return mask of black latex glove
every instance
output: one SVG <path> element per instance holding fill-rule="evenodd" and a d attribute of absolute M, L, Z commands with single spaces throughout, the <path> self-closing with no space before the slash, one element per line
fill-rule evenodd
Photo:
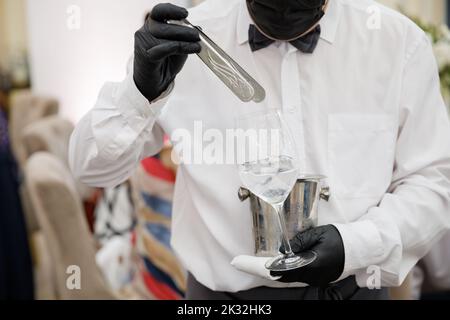
<path fill-rule="evenodd" d="M 298 234 L 290 241 L 293 253 L 300 253 L 307 250 L 313 250 L 317 255 L 317 259 L 312 263 L 304 267 L 295 270 L 284 272 L 271 272 L 271 276 L 281 276 L 280 282 L 300 282 L 308 284 L 312 286 L 323 287 L 336 280 L 341 276 L 344 267 L 345 257 L 343 242 L 340 234 L 336 227 L 332 225 L 321 226 Z M 284 252 L 283 247 L 280 252 Z"/>
<path fill-rule="evenodd" d="M 171 4 L 159 4 L 154 7 L 143 27 L 135 33 L 134 77 L 137 88 L 150 102 L 159 97 L 170 85 L 174 80 L 176 76 L 182 69 L 189 54 L 201 52 L 201 47 L 199 43 L 199 32 L 191 28 L 167 23 L 168 20 L 181 20 L 187 18 L 189 12 L 185 9 Z"/>

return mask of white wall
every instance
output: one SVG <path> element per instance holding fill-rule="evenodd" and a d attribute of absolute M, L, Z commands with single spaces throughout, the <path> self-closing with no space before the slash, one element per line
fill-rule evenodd
<path fill-rule="evenodd" d="M 96 100 L 99 91 L 104 81 L 119 81 L 124 78 L 126 71 L 126 63 L 133 51 L 133 34 L 142 25 L 145 12 L 159 1 L 151 0 L 27 0 L 27 9 L 30 61 L 32 72 L 32 84 L 34 93 L 56 96 L 61 102 L 63 116 L 76 121 L 91 108 Z M 77 21 L 71 19 L 77 15 L 68 14 L 67 9 L 72 5 L 77 5 L 81 10 L 80 30 L 71 30 L 66 23 Z M 188 1 L 170 1 L 185 6 Z"/>

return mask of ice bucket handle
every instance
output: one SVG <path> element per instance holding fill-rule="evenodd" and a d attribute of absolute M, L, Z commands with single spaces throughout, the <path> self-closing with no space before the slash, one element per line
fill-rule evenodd
<path fill-rule="evenodd" d="M 249 190 L 245 188 L 241 187 L 238 192 L 238 196 L 241 202 L 243 202 L 249 198 L 251 194 Z"/>
<path fill-rule="evenodd" d="M 324 186 L 326 187 L 322 187 L 320 193 L 320 198 L 323 200 L 328 202 L 331 196 L 330 189 L 330 187 L 328 186 Z"/>

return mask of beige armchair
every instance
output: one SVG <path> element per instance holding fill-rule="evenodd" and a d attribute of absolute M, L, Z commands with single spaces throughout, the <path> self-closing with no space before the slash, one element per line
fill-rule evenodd
<path fill-rule="evenodd" d="M 26 158 L 39 151 L 43 151 L 51 153 L 68 166 L 68 148 L 71 135 L 74 129 L 74 125 L 71 122 L 56 115 L 52 115 L 36 121 L 24 128 L 22 135 L 22 144 Z M 90 199 L 94 191 L 93 189 L 77 181 L 76 182 L 76 188 L 83 200 Z"/>
<path fill-rule="evenodd" d="M 59 110 L 59 106 L 57 101 L 53 99 L 44 97 L 39 97 L 34 95 L 28 91 L 22 91 L 14 95 L 11 101 L 10 116 L 10 131 L 11 145 L 17 160 L 21 168 L 25 164 L 27 157 L 22 141 L 22 134 L 25 127 L 34 122 L 47 116 L 57 114 Z"/>
<path fill-rule="evenodd" d="M 32 155 L 25 166 L 26 184 L 31 203 L 35 210 L 37 219 L 45 237 L 45 241 L 49 249 L 55 275 L 57 296 L 58 299 L 115 299 L 116 297 L 108 288 L 95 262 L 96 249 L 94 240 L 89 230 L 84 214 L 81 199 L 77 191 L 71 174 L 63 162 L 55 156 L 45 152 L 39 152 Z M 79 267 L 81 288 L 80 290 L 68 288 L 67 284 L 70 274 L 67 273 L 71 266 Z"/>
<path fill-rule="evenodd" d="M 46 151 L 55 155 L 65 163 L 67 162 L 67 152 L 70 135 L 74 128 L 73 124 L 60 118 L 56 115 L 52 115 L 32 122 L 22 129 L 20 143 L 20 152 L 25 159 L 27 159 L 34 153 L 40 151 Z M 22 201 L 24 205 L 28 229 L 31 234 L 39 230 L 39 226 L 37 222 L 33 208 L 30 203 L 29 195 L 27 194 L 26 189 L 22 188 L 21 193 Z"/>
<path fill-rule="evenodd" d="M 57 115 L 51 115 L 30 124 L 23 129 L 22 138 L 22 142 L 26 158 L 30 157 L 34 153 L 41 151 L 49 152 L 57 157 L 66 164 L 68 161 L 68 147 L 70 136 L 74 129 L 74 125 L 69 121 L 62 118 Z"/>
<path fill-rule="evenodd" d="M 28 158 L 37 152 L 45 151 L 54 155 L 66 165 L 68 164 L 68 147 L 70 136 L 74 128 L 71 122 L 56 115 L 50 115 L 29 124 L 23 129 L 21 145 L 22 145 L 25 157 Z M 26 188 L 22 188 L 21 193 L 26 215 L 27 224 L 31 241 L 35 271 L 36 289 L 35 295 L 39 299 L 55 299 L 54 273 L 52 270 L 52 262 L 47 244 L 44 236 L 36 217 L 35 209 L 31 203 L 30 198 Z M 95 190 L 77 182 L 76 187 L 83 200 L 89 199 Z M 25 181 L 28 176 L 25 175 Z"/>

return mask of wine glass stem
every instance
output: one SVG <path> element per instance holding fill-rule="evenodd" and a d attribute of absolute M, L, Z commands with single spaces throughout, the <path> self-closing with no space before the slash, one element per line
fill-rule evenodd
<path fill-rule="evenodd" d="M 273 205 L 273 207 L 276 212 L 278 217 L 278 221 L 281 229 L 282 235 L 282 241 L 285 252 L 285 256 L 289 258 L 289 257 L 293 257 L 295 256 L 290 245 L 289 237 L 283 212 L 283 204 L 276 204 L 278 205 Z"/>

